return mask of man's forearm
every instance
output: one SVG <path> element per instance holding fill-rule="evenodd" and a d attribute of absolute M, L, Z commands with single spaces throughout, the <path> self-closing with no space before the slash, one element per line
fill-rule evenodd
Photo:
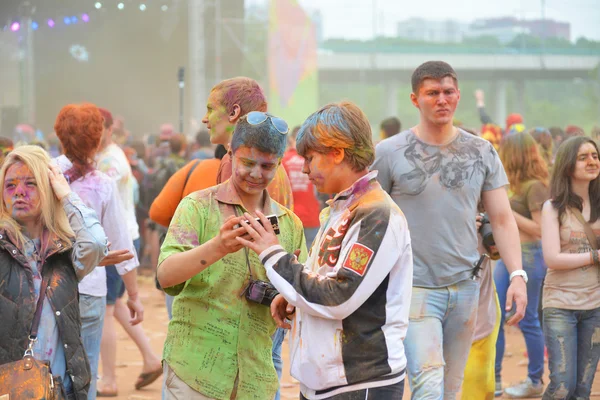
<path fill-rule="evenodd" d="M 163 261 L 158 267 L 157 276 L 159 282 L 162 287 L 170 287 L 184 282 L 191 278 L 225 256 L 226 254 L 220 247 L 217 238 L 213 238 L 207 242 L 193 249 L 179 253 L 173 254 Z"/>
<path fill-rule="evenodd" d="M 488 115 L 486 111 L 484 106 L 478 106 L 479 115 L 480 117 L 480 121 L 484 124 L 492 124 L 493 122 L 492 118 Z"/>
<path fill-rule="evenodd" d="M 522 258 L 519 232 L 514 216 L 510 215 L 502 219 L 496 226 L 493 226 L 493 233 L 495 241 L 501 257 L 506 266 L 509 273 L 522 269 Z"/>

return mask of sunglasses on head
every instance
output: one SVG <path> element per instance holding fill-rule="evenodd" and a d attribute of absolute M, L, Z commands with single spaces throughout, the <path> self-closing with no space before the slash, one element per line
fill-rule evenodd
<path fill-rule="evenodd" d="M 259 125 L 269 119 L 274 128 L 281 134 L 288 134 L 289 130 L 288 124 L 282 119 L 271 115 L 267 113 L 257 111 L 253 111 L 248 113 L 246 119 L 250 125 Z"/>

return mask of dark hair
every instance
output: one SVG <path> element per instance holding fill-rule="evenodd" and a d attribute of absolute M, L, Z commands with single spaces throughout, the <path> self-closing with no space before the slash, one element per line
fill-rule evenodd
<path fill-rule="evenodd" d="M 541 127 L 537 127 L 529 130 L 529 132 L 538 144 L 540 147 L 541 152 L 548 166 L 552 166 L 553 144 L 553 139 L 551 134 L 549 130 L 545 128 Z"/>
<path fill-rule="evenodd" d="M 431 79 L 439 81 L 446 77 L 451 77 L 457 86 L 458 84 L 457 75 L 453 68 L 448 63 L 441 61 L 428 61 L 416 68 L 412 75 L 411 82 L 413 94 L 417 95 L 423 81 L 427 79 Z"/>
<path fill-rule="evenodd" d="M 231 147 L 232 153 L 235 153 L 240 146 L 245 146 L 251 148 L 255 148 L 264 153 L 275 154 L 279 157 L 282 157 L 286 147 L 287 135 L 279 132 L 273 125 L 270 119 L 265 120 L 264 122 L 256 125 L 252 125 L 248 123 L 246 116 L 242 116 L 236 125 L 232 138 Z"/>
<path fill-rule="evenodd" d="M 556 139 L 559 135 L 562 139 L 563 138 L 565 137 L 565 133 L 563 129 L 559 127 L 553 126 L 555 127 L 551 127 L 548 129 L 553 139 Z"/>
<path fill-rule="evenodd" d="M 224 145 L 220 144 L 216 146 L 214 154 L 215 158 L 221 160 L 227 154 L 227 150 Z"/>
<path fill-rule="evenodd" d="M 145 160 L 146 154 L 146 145 L 143 140 L 138 139 L 133 141 L 130 146 L 133 150 L 134 149 L 138 157 L 138 158 L 143 159 Z"/>
<path fill-rule="evenodd" d="M 571 181 L 577 160 L 577 155 L 581 146 L 587 143 L 591 143 L 598 153 L 598 146 L 593 140 L 585 136 L 575 136 L 564 141 L 559 147 L 557 151 L 550 186 L 550 193 L 553 205 L 559 212 L 559 221 L 568 206 L 582 211 L 583 207 L 583 198 L 572 192 Z M 598 219 L 600 211 L 600 177 L 596 177 L 589 185 L 590 209 L 590 223 L 594 222 Z"/>
<path fill-rule="evenodd" d="M 298 134 L 297 147 L 298 154 L 305 156 L 307 152 L 311 150 L 325 155 L 333 149 L 344 149 L 344 161 L 348 162 L 354 171 L 362 171 L 369 167 L 374 161 L 374 148 L 371 129 L 368 119 L 361 109 L 353 103 L 344 100 L 344 102 L 328 104 L 309 116 L 302 125 Z"/>
<path fill-rule="evenodd" d="M 383 120 L 380 125 L 380 129 L 385 133 L 385 137 L 388 138 L 393 136 L 399 133 L 401 129 L 401 124 L 400 120 L 396 117 L 390 117 Z"/>
<path fill-rule="evenodd" d="M 211 144 L 209 132 L 205 129 L 200 129 L 197 133 L 195 137 L 195 140 L 199 147 L 211 147 Z"/>
<path fill-rule="evenodd" d="M 187 140 L 184 134 L 178 133 L 179 134 L 174 134 L 169 140 L 169 145 L 171 153 L 175 154 L 179 154 L 181 151 L 186 149 L 187 144 Z"/>

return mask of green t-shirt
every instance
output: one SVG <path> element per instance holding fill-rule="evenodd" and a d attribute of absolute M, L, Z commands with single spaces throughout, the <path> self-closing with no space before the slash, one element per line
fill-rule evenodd
<path fill-rule="evenodd" d="M 248 301 L 242 294 L 250 278 L 244 249 L 226 256 L 186 282 L 165 289 L 166 293 L 176 296 L 173 306 L 173 317 L 169 324 L 163 357 L 178 377 L 195 390 L 210 398 L 219 399 L 229 399 L 238 376 L 237 399 L 260 399 L 273 398 L 278 387 L 278 380 L 272 361 L 272 336 L 277 326 L 271 316 L 269 307 Z M 172 220 L 159 257 L 159 264 L 173 254 L 190 250 L 218 235 L 220 227 L 229 216 L 246 212 L 233 185 L 228 182 L 205 190 L 192 193 L 181 201 Z M 301 222 L 292 212 L 270 199 L 265 191 L 265 209 L 278 216 L 280 232 L 278 239 L 285 250 L 291 253 L 300 248 L 300 262 L 306 259 L 306 245 Z M 248 251 L 253 278 L 268 281 L 264 267 L 254 252 Z"/>

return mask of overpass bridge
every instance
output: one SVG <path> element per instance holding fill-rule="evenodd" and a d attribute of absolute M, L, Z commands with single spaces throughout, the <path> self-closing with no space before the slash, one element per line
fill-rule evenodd
<path fill-rule="evenodd" d="M 517 109 L 510 112 L 524 112 L 524 98 L 525 82 L 532 80 L 570 80 L 579 79 L 594 85 L 600 90 L 600 51 L 592 49 L 533 49 L 521 50 L 505 48 L 495 49 L 451 47 L 395 47 L 389 46 L 331 45 L 319 49 L 318 60 L 319 80 L 330 82 L 362 82 L 370 84 L 384 84 L 387 114 L 392 115 L 397 114 L 398 104 L 398 89 L 401 83 L 410 82 L 411 74 L 417 66 L 428 60 L 443 60 L 452 65 L 461 80 L 486 80 L 492 82 L 496 108 L 493 112 L 496 120 L 503 121 L 507 115 L 506 102 L 507 85 L 513 84 L 517 94 Z"/>

